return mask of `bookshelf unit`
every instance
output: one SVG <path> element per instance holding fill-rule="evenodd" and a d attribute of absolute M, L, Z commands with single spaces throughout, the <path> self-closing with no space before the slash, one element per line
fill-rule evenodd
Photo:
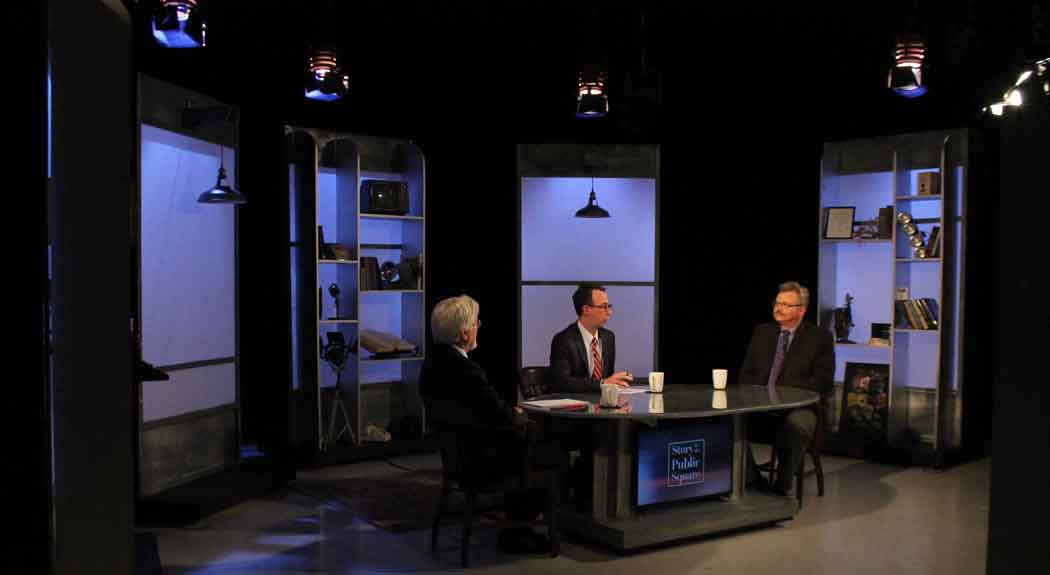
<path fill-rule="evenodd" d="M 425 446 L 426 416 L 417 388 L 425 352 L 425 192 L 424 159 L 418 147 L 407 141 L 292 127 L 286 127 L 286 150 L 290 207 L 290 246 L 291 250 L 293 381 L 296 417 L 296 443 L 302 463 L 326 464 L 409 451 Z M 397 215 L 362 212 L 361 187 L 368 179 L 398 182 L 408 187 L 408 213 Z M 375 356 L 360 343 L 367 329 L 391 335 L 414 345 L 415 353 Z M 392 284 L 380 279 L 379 289 L 363 280 L 370 257 L 378 264 L 418 262 L 416 278 L 402 278 L 397 273 Z M 331 342 L 340 335 L 350 349 L 340 374 L 335 367 L 343 356 L 334 352 Z M 337 244 L 347 250 L 342 259 L 321 245 Z"/>
<path fill-rule="evenodd" d="M 963 379 L 961 374 L 963 317 L 961 292 L 964 278 L 965 202 L 969 169 L 968 134 L 964 129 L 825 143 L 820 188 L 818 322 L 835 334 L 834 309 L 844 307 L 846 294 L 850 293 L 853 325 L 844 344 L 836 333 L 835 393 L 827 404 L 829 448 L 842 453 L 880 455 L 939 466 L 945 456 L 960 447 Z M 878 219 L 879 208 L 893 206 L 892 237 L 876 239 L 824 240 L 824 208 L 831 206 L 855 206 L 855 221 Z M 844 380 L 847 362 L 885 365 L 889 375 L 885 397 L 845 398 Z M 876 415 L 885 401 L 885 422 L 877 424 L 879 441 L 839 432 L 844 412 L 873 408 Z M 905 289 L 908 299 L 934 301 L 937 323 L 908 321 L 896 300 Z M 934 228 L 938 228 L 940 253 L 923 255 L 916 252 L 898 216 L 905 211 L 928 243 Z M 869 345 L 874 323 L 890 324 L 888 345 Z M 918 181 L 922 173 L 932 173 L 937 187 L 935 195 L 919 195 Z"/>

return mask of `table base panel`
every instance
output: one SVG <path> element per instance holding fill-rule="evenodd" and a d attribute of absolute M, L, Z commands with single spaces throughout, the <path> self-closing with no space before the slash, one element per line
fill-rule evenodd
<path fill-rule="evenodd" d="M 749 493 L 744 497 L 734 500 L 721 500 L 679 504 L 670 507 L 638 511 L 636 515 L 629 518 L 600 520 L 571 510 L 562 510 L 559 515 L 559 527 L 565 532 L 619 550 L 628 550 L 741 528 L 766 525 L 793 518 L 797 508 L 797 501 L 793 498 L 760 493 Z"/>

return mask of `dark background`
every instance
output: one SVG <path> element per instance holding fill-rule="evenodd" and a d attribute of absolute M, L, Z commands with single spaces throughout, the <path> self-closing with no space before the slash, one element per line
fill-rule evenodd
<path fill-rule="evenodd" d="M 476 356 L 508 397 L 514 392 L 517 331 L 515 249 L 516 146 L 520 143 L 576 142 L 661 144 L 659 367 L 673 373 L 707 373 L 711 367 L 738 367 L 753 325 L 766 320 L 777 283 L 791 278 L 816 288 L 819 168 L 823 142 L 943 128 L 971 127 L 976 147 L 989 140 L 991 152 L 975 158 L 972 175 L 994 179 L 996 125 L 979 113 L 1016 78 L 1016 66 L 1041 45 L 1045 17 L 1029 3 L 958 2 L 948 7 L 930 3 L 878 2 L 757 8 L 655 3 L 625 6 L 551 2 L 447 2 L 336 2 L 208 3 L 208 47 L 203 50 L 162 49 L 149 34 L 149 3 L 132 5 L 137 70 L 237 105 L 242 111 L 239 186 L 250 202 L 240 209 L 241 310 L 287 308 L 289 299 L 284 237 L 288 202 L 282 189 L 284 124 L 411 139 L 421 146 L 427 161 L 428 310 L 441 297 L 467 292 L 480 301 L 486 321 Z M 282 422 L 272 414 L 287 405 L 287 381 L 274 377 L 274 358 L 287 357 L 287 315 L 242 313 L 242 376 L 246 439 L 265 445 L 283 437 Z M 922 31 L 928 45 L 927 95 L 912 101 L 885 88 L 895 34 L 909 29 Z M 321 41 L 336 42 L 351 80 L 350 94 L 339 102 L 306 101 L 302 92 L 307 47 Z M 608 70 L 611 113 L 603 119 L 574 118 L 576 73 L 593 64 Z M 991 262 L 987 241 L 995 226 L 978 224 L 969 229 L 971 281 L 980 282 Z M 994 211 L 994 186 L 977 186 L 970 211 Z M 983 306 L 966 317 L 971 326 L 990 321 L 993 306 Z M 988 368 L 975 357 L 968 373 Z"/>
<path fill-rule="evenodd" d="M 1018 112 L 1005 123 L 979 116 L 980 108 L 1001 97 L 1023 59 L 1047 55 L 1046 2 L 1016 1 L 798 3 L 773 7 L 647 2 L 643 6 L 546 2 L 338 2 L 323 15 L 317 2 L 210 1 L 208 49 L 168 51 L 157 46 L 147 30 L 151 2 L 126 0 L 135 34 L 130 54 L 138 71 L 215 97 L 242 109 L 239 186 L 250 202 L 239 209 L 243 403 L 246 435 L 274 454 L 287 454 L 290 444 L 288 276 L 283 126 L 287 124 L 411 139 L 419 143 L 427 157 L 428 301 L 465 291 L 480 300 L 486 320 L 477 357 L 506 390 L 514 379 L 516 333 L 515 146 L 524 142 L 656 143 L 661 145 L 660 361 L 662 369 L 677 373 L 738 366 L 752 325 L 765 320 L 776 283 L 790 277 L 814 286 L 816 274 L 819 163 L 822 142 L 943 128 L 970 127 L 980 152 L 972 165 L 967 261 L 966 324 L 978 352 L 967 354 L 966 381 L 994 385 L 996 418 L 989 539 L 989 572 L 1045 572 L 1048 559 L 1039 537 L 1045 532 L 1047 459 L 1046 348 L 1045 212 L 1048 120 L 1046 113 Z M 5 62 L 12 100 L 7 111 L 16 144 L 8 150 L 13 182 L 8 205 L 16 225 L 5 227 L 11 251 L 13 268 L 28 281 L 12 282 L 15 326 L 30 325 L 8 356 L 29 359 L 25 385 L 12 381 L 7 421 L 14 451 L 8 456 L 11 484 L 35 502 L 21 537 L 23 552 L 45 573 L 51 556 L 51 418 L 43 341 L 45 206 L 42 191 L 43 71 L 48 37 L 44 11 L 61 3 L 6 3 Z M 338 103 L 314 103 L 301 97 L 306 46 L 318 32 L 338 40 L 351 78 L 351 95 Z M 927 96 L 910 102 L 884 88 L 894 36 L 911 23 L 924 34 L 928 47 Z M 576 70 L 596 58 L 608 68 L 611 114 L 602 120 L 573 118 Z M 1007 133 L 1000 170 L 1000 126 Z"/>

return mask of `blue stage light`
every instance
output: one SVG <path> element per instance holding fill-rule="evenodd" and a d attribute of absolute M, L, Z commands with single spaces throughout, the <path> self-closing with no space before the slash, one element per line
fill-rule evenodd
<path fill-rule="evenodd" d="M 195 48 L 204 47 L 206 43 L 206 24 L 199 8 L 197 0 L 162 0 L 154 13 L 151 24 L 154 37 L 162 45 L 169 48 Z"/>

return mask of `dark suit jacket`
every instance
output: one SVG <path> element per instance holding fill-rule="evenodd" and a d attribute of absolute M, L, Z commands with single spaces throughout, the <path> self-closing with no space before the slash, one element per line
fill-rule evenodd
<path fill-rule="evenodd" d="M 798 327 L 785 357 L 776 385 L 803 388 L 818 392 L 823 397 L 831 392 L 835 364 L 833 338 L 829 332 L 812 324 L 803 322 Z M 781 328 L 775 321 L 755 327 L 740 372 L 739 383 L 743 385 L 767 385 Z"/>
<path fill-rule="evenodd" d="M 450 345 L 436 344 L 429 349 L 420 377 L 420 393 L 427 408 L 427 416 L 432 426 L 444 427 L 497 428 L 522 423 L 525 417 L 516 414 L 512 405 L 504 401 L 489 382 L 483 368 Z"/>
<path fill-rule="evenodd" d="M 574 393 L 599 391 L 599 384 L 591 376 L 588 367 L 588 355 L 591 351 L 585 348 L 583 337 L 576 322 L 574 322 L 553 337 L 551 345 L 548 388 L 551 392 Z M 614 374 L 615 358 L 615 336 L 610 330 L 599 328 L 598 335 L 602 351 L 602 377 L 606 378 Z"/>

